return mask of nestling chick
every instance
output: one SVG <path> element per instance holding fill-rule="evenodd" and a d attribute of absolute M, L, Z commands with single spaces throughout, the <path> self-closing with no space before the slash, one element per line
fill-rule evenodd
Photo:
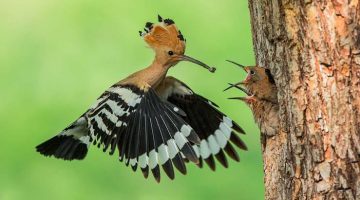
<path fill-rule="evenodd" d="M 228 61 L 240 67 L 248 73 L 245 80 L 232 84 L 228 88 L 224 89 L 227 90 L 233 87 L 237 88 L 248 95 L 245 97 L 235 97 L 229 99 L 236 99 L 244 101 L 249 106 L 253 113 L 254 118 L 260 129 L 261 133 L 262 133 L 268 136 L 272 136 L 276 134 L 278 130 L 279 126 L 279 119 L 278 115 L 279 107 L 277 97 L 277 90 L 273 76 L 271 74 L 269 69 L 257 66 L 253 66 L 251 67 L 242 65 L 232 61 Z M 243 86 L 244 88 L 240 87 Z"/>

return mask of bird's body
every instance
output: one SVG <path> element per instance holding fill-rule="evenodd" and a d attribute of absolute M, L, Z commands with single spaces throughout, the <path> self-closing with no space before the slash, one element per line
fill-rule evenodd
<path fill-rule="evenodd" d="M 278 133 L 279 129 L 279 118 L 278 113 L 279 109 L 279 105 L 274 103 L 261 100 L 258 100 L 248 104 L 254 116 L 255 121 L 258 125 L 260 129 L 260 132 L 268 136 L 273 136 Z"/>
<path fill-rule="evenodd" d="M 252 111 L 255 121 L 258 125 L 262 133 L 268 136 L 272 136 L 276 134 L 279 130 L 279 106 L 277 96 L 277 88 L 273 77 L 271 74 L 269 69 L 257 66 L 247 67 L 241 65 L 232 61 L 229 61 L 244 69 L 247 73 L 247 77 L 243 81 L 233 84 L 229 87 L 227 89 L 235 87 L 245 92 L 248 96 L 244 97 L 236 97 L 230 99 L 238 99 L 244 101 L 249 106 Z M 245 88 L 241 88 L 242 85 Z"/>
<path fill-rule="evenodd" d="M 160 181 L 160 165 L 170 178 L 174 178 L 174 165 L 181 173 L 186 174 L 186 168 L 184 162 L 190 161 L 202 166 L 203 159 L 213 169 L 215 170 L 214 155 L 225 168 L 228 164 L 224 152 L 238 162 L 239 158 L 232 144 L 246 150 L 245 145 L 235 132 L 245 133 L 240 127 L 217 109 L 216 105 L 205 98 L 193 92 L 187 85 L 173 77 L 165 77 L 169 68 L 184 60 L 199 64 L 213 73 L 214 69 L 199 61 L 184 55 L 185 49 L 185 42 L 181 33 L 170 19 L 163 20 L 159 17 L 160 24 L 154 25 L 150 23 L 146 23 L 145 34 L 140 33 L 149 46 L 154 49 L 156 55 L 154 60 L 150 66 L 131 75 L 115 84 L 105 91 L 89 109 L 67 128 L 54 137 L 37 146 L 37 151 L 46 156 L 53 156 L 64 160 L 83 159 L 86 155 L 91 143 L 112 154 L 118 149 L 120 160 L 131 166 L 134 171 L 139 167 L 146 178 L 150 170 L 157 181 Z"/>

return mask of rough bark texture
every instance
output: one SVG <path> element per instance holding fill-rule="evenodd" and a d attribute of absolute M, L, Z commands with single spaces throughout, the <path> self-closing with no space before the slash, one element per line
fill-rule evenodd
<path fill-rule="evenodd" d="M 263 154 L 265 178 L 266 199 L 360 199 L 360 67 L 360 0 L 249 0 L 254 46 L 258 65 L 269 67 L 276 80 L 280 108 L 279 115 L 281 123 L 281 129 L 277 135 L 263 139 Z"/>

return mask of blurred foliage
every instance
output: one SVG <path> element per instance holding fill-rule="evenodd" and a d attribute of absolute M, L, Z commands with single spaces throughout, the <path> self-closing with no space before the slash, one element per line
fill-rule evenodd
<path fill-rule="evenodd" d="M 242 71 L 224 60 L 233 59 L 245 65 L 251 65 L 255 63 L 253 52 L 247 0 L 228 0 L 218 1 L 196 0 L 171 1 L 159 0 L 148 1 L 116 0 L 101 1 L 95 0 L 0 0 L 0 85 L 1 93 L 0 116 L 1 123 L 0 158 L 0 200 L 18 199 L 172 199 L 263 199 L 264 192 L 262 164 L 259 141 L 259 132 L 247 107 L 242 102 L 227 100 L 227 97 L 241 95 L 239 91 L 222 92 L 229 82 L 240 81 L 245 75 Z M 143 178 L 141 172 L 134 173 L 114 156 L 109 156 L 92 147 L 85 161 L 68 162 L 51 158 L 46 158 L 36 153 L 34 147 L 39 143 L 60 131 L 85 111 L 104 90 L 117 81 L 150 64 L 154 55 L 138 35 L 147 21 L 157 21 L 157 13 L 166 18 L 173 18 L 187 39 L 187 54 L 218 68 L 215 74 L 210 73 L 202 68 L 189 63 L 180 63 L 170 70 L 170 74 L 185 82 L 197 92 L 211 99 L 220 105 L 222 111 L 226 113 L 243 127 L 248 135 L 241 136 L 250 148 L 247 152 L 240 151 L 241 163 L 230 161 L 230 167 L 225 169 L 218 164 L 215 173 L 208 168 L 200 169 L 193 165 L 188 165 L 188 175 L 177 174 L 175 181 L 168 180 L 163 173 L 162 183 L 157 184 L 152 177 L 147 180 Z"/>

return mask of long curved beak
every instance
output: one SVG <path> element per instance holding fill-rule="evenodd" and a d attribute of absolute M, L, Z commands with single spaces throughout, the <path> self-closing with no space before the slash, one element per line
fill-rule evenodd
<path fill-rule="evenodd" d="M 243 69 L 247 74 L 248 72 L 248 67 L 245 66 L 230 60 L 226 60 L 226 61 L 234 64 L 238 66 Z"/>
<path fill-rule="evenodd" d="M 248 104 L 252 104 L 258 101 L 257 100 L 254 96 L 249 96 L 245 97 L 235 97 L 229 98 L 227 99 L 240 100 Z"/>
<path fill-rule="evenodd" d="M 227 83 L 231 86 L 224 90 L 224 91 L 233 87 L 234 87 L 240 90 L 246 94 L 248 96 L 246 97 L 231 97 L 227 99 L 230 99 L 241 100 L 245 102 L 250 102 L 253 97 L 252 98 L 252 94 L 245 89 L 241 87 L 236 84 Z"/>
<path fill-rule="evenodd" d="M 183 55 L 178 56 L 180 57 L 179 60 L 184 61 L 188 61 L 201 66 L 213 73 L 217 70 L 216 69 L 215 67 L 211 67 L 204 63 L 196 59 L 189 56 Z"/>
<path fill-rule="evenodd" d="M 226 91 L 234 87 L 242 91 L 248 95 L 251 95 L 247 90 L 239 86 L 240 85 L 245 83 L 242 81 L 234 84 L 230 83 L 228 83 L 229 85 L 230 86 L 223 90 Z"/>
<path fill-rule="evenodd" d="M 245 97 L 231 97 L 227 99 L 236 100 L 247 101 L 247 98 Z"/>

